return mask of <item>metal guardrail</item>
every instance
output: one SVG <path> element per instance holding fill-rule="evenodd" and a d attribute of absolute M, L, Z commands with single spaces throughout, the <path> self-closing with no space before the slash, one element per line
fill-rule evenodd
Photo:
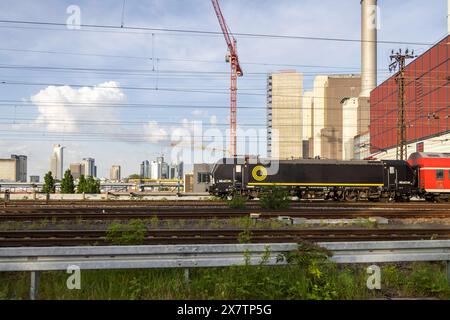
<path fill-rule="evenodd" d="M 292 251 L 297 248 L 297 243 L 283 243 L 279 244 L 228 244 L 184 245 L 119 246 L 73 247 L 40 247 L 0 248 L 0 271 L 31 271 L 30 299 L 35 299 L 39 280 L 39 271 L 65 270 L 74 265 L 82 270 L 97 269 L 134 269 L 157 268 L 185 268 L 185 280 L 188 281 L 189 273 L 189 268 L 202 267 L 223 267 L 248 263 L 253 265 L 260 264 L 263 256 L 270 252 L 270 256 L 264 263 L 268 265 L 280 264 L 276 257 L 281 253 Z M 450 284 L 450 240 L 427 240 L 423 241 L 382 241 L 360 242 L 323 242 L 318 244 L 334 253 L 331 260 L 337 263 L 371 263 L 425 261 L 447 261 L 447 276 Z"/>

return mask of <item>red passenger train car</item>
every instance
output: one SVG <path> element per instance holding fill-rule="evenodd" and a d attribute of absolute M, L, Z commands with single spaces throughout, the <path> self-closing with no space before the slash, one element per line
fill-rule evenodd
<path fill-rule="evenodd" d="M 409 158 L 408 162 L 416 171 L 418 182 L 417 187 L 419 196 L 424 197 L 429 201 L 448 201 L 450 197 L 450 153 L 413 153 Z"/>

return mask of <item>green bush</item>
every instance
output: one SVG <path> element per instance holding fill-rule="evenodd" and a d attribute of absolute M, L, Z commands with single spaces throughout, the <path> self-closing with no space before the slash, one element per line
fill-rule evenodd
<path fill-rule="evenodd" d="M 260 197 L 261 207 L 267 209 L 285 209 L 289 207 L 291 199 L 289 194 L 287 191 L 280 189 L 271 188 L 261 193 Z"/>

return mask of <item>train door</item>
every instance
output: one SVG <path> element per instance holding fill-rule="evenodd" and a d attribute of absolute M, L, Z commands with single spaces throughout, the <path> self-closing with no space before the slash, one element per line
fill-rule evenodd
<path fill-rule="evenodd" d="M 234 171 L 233 173 L 234 177 L 233 181 L 234 180 L 235 187 L 237 190 L 241 190 L 243 186 L 244 170 L 244 166 L 239 164 L 238 164 L 234 166 Z"/>
<path fill-rule="evenodd" d="M 388 184 L 389 190 L 397 190 L 398 182 L 398 171 L 396 167 L 392 166 L 391 165 L 388 169 L 387 178 L 388 176 Z"/>

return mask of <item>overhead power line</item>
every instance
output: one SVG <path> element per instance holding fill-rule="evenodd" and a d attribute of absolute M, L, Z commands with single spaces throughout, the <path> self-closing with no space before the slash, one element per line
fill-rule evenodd
<path fill-rule="evenodd" d="M 222 32 L 202 30 L 172 28 L 157 28 L 134 26 L 100 25 L 102 24 L 81 24 L 80 27 L 96 29 L 128 30 L 134 30 L 154 32 L 168 32 L 184 34 L 204 34 L 222 36 Z M 322 37 L 318 37 L 294 35 L 261 34 L 257 33 L 232 33 L 236 36 L 249 37 L 272 39 L 310 40 L 319 41 L 350 42 L 351 43 L 372 42 L 374 41 L 346 38 Z M 16 25 L 32 25 L 55 26 L 67 27 L 65 23 L 36 21 L 18 20 L 0 20 L 0 23 L 4 23 Z M 377 43 L 388 44 L 426 45 L 431 47 L 434 43 L 424 42 L 394 41 L 388 40 L 378 40 Z"/>

